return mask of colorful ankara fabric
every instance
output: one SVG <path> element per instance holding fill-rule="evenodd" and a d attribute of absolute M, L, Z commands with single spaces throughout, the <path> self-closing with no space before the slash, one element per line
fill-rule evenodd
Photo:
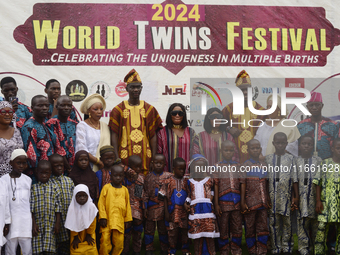
<path fill-rule="evenodd" d="M 56 253 L 56 237 L 54 233 L 54 229 L 56 218 L 55 214 L 61 212 L 61 205 L 60 201 L 61 195 L 61 191 L 58 185 L 50 179 L 47 183 L 43 183 L 39 182 L 33 185 L 31 191 L 31 198 L 30 202 L 31 206 L 31 211 L 35 218 L 35 221 L 40 231 L 37 236 L 32 238 L 32 249 L 34 254 L 45 252 L 49 252 Z"/>
<path fill-rule="evenodd" d="M 317 169 L 321 163 L 322 159 L 319 157 L 312 156 L 311 158 L 305 159 L 300 156 L 295 159 L 297 175 L 299 183 L 299 199 L 300 203 L 298 207 L 299 208 L 298 213 L 298 218 L 308 217 L 311 218 L 316 218 L 317 216 L 315 209 L 316 205 L 316 188 L 314 184 L 313 186 L 313 181 L 317 175 Z"/>
<path fill-rule="evenodd" d="M 125 76 L 124 81 L 126 84 L 127 85 L 131 83 L 141 83 L 141 79 L 139 75 L 135 69 L 133 69 Z"/>
<path fill-rule="evenodd" d="M 245 202 L 249 210 L 258 210 L 262 209 L 267 208 L 268 199 L 268 195 L 267 193 L 268 189 L 267 182 L 268 181 L 267 176 L 267 172 L 265 172 L 261 166 L 265 166 L 265 163 L 263 162 L 256 161 L 250 158 L 250 159 L 243 163 L 244 167 L 254 170 L 251 172 L 247 172 L 245 181 L 246 185 L 246 198 Z"/>
<path fill-rule="evenodd" d="M 70 204 L 72 200 L 73 192 L 74 188 L 74 184 L 71 178 L 67 177 L 63 175 L 59 176 L 54 176 L 52 175 L 50 179 L 53 182 L 58 186 L 61 192 L 60 196 L 60 200 L 61 222 L 61 226 L 59 234 L 57 236 L 57 244 L 61 243 L 62 242 L 69 241 L 70 237 L 69 235 L 69 231 L 64 227 L 66 219 L 67 212 Z"/>
<path fill-rule="evenodd" d="M 188 225 L 187 213 L 184 208 L 184 204 L 187 197 L 187 193 L 184 188 L 186 183 L 188 179 L 188 176 L 184 176 L 182 179 L 178 179 L 172 174 L 164 183 L 160 192 L 164 192 L 167 199 L 167 206 L 170 217 L 170 222 L 168 222 L 168 229 L 174 229 L 174 227 L 184 228 L 187 229 Z"/>
<path fill-rule="evenodd" d="M 129 195 L 127 188 L 123 186 L 121 188 L 117 188 L 113 187 L 111 183 L 105 185 L 102 190 L 98 203 L 99 219 L 107 219 L 107 228 L 110 230 L 116 230 L 123 234 L 124 234 L 124 222 L 132 221 L 131 208 L 130 204 Z"/>
<path fill-rule="evenodd" d="M 238 161 L 239 163 L 239 154 L 238 147 L 232 135 L 226 131 L 222 133 L 222 134 L 218 141 L 215 141 L 210 135 L 207 131 L 204 131 L 199 133 L 198 137 L 199 141 L 199 153 L 205 156 L 205 157 L 209 162 L 212 166 L 218 162 L 223 160 L 222 156 L 221 151 L 220 152 L 222 142 L 228 140 L 234 143 L 235 145 L 235 152 L 232 158 L 233 161 Z"/>
<path fill-rule="evenodd" d="M 214 255 L 216 254 L 215 249 L 215 239 L 211 238 L 198 238 L 200 239 L 195 239 L 193 240 L 194 248 L 194 254 L 197 255 Z"/>
<path fill-rule="evenodd" d="M 188 194 L 186 201 L 190 203 L 190 208 L 188 234 L 189 238 L 193 239 L 197 239 L 205 237 L 208 238 L 213 238 L 220 237 L 217 224 L 216 217 L 213 211 L 213 205 L 211 201 L 213 194 L 212 189 L 213 191 L 214 184 L 212 178 L 207 177 L 199 181 L 192 179 L 187 180 L 185 187 L 185 189 Z"/>
<path fill-rule="evenodd" d="M 297 231 L 298 241 L 298 249 L 301 255 L 315 254 L 313 252 L 315 245 L 315 239 L 317 234 L 319 222 L 318 222 L 317 218 L 304 217 L 298 219 L 298 227 Z"/>
<path fill-rule="evenodd" d="M 254 254 L 267 255 L 267 244 L 269 236 L 268 221 L 268 216 L 267 209 L 261 209 L 259 210 L 253 210 L 248 213 L 244 215 L 245 227 L 245 235 L 247 247 L 250 254 Z"/>
<path fill-rule="evenodd" d="M 317 123 L 313 123 L 310 118 L 305 119 L 300 122 L 297 126 L 300 132 L 301 136 L 306 135 L 312 136 L 313 138 L 317 137 L 316 148 L 315 148 L 317 152 L 319 157 L 323 159 L 330 158 L 332 155 L 331 148 L 332 142 L 335 138 L 339 137 L 339 123 L 336 122 L 323 116 L 321 121 Z"/>
<path fill-rule="evenodd" d="M 340 175 L 339 171 L 340 167 L 340 164 L 334 162 L 331 157 L 322 161 L 320 165 L 321 170 L 314 179 L 313 183 L 321 187 L 321 200 L 324 209 L 321 214 L 318 215 L 318 222 L 335 222 L 340 223 L 340 196 L 339 198 L 340 190 L 339 182 L 340 180 Z"/>
<path fill-rule="evenodd" d="M 97 255 L 98 253 L 96 243 L 96 232 L 95 234 L 96 227 L 96 223 L 97 219 L 95 218 L 89 228 L 77 233 L 78 232 L 71 231 L 71 238 L 70 242 L 72 243 L 74 239 L 75 236 L 78 236 L 80 242 L 77 249 L 73 249 L 73 247 L 71 244 L 70 251 L 70 255 L 84 255 L 82 254 L 91 255 Z M 87 234 L 91 235 L 95 242 L 93 245 L 89 245 L 85 238 Z"/>
<path fill-rule="evenodd" d="M 258 128 L 258 124 L 255 121 L 251 123 L 254 127 L 248 126 L 248 121 L 252 119 L 256 119 L 263 120 L 265 116 L 258 115 L 251 113 L 248 107 L 245 107 L 244 111 L 244 115 L 233 115 L 233 102 L 225 107 L 222 112 L 224 116 L 228 121 L 228 123 L 233 123 L 232 126 L 241 130 L 243 132 L 236 138 L 236 142 L 239 150 L 240 163 L 242 163 L 249 159 L 247 146 L 247 142 L 251 140 L 255 135 Z M 257 102 L 253 101 L 253 107 L 258 110 L 264 110 L 264 108 L 260 105 Z M 238 122 L 240 124 L 234 124 Z"/>
<path fill-rule="evenodd" d="M 279 252 L 287 253 L 291 254 L 293 250 L 293 237 L 291 221 L 291 216 L 285 216 L 281 214 L 275 213 L 271 213 L 270 211 L 269 216 L 269 224 L 270 234 L 271 248 L 272 254 L 282 254 Z"/>
<path fill-rule="evenodd" d="M 74 106 L 72 106 L 71 114 L 70 114 L 69 118 L 77 123 L 79 122 L 78 118 L 77 117 L 76 110 Z M 49 107 L 48 115 L 47 116 L 47 120 L 53 117 L 52 114 L 54 108 L 54 104 L 50 104 Z"/>
<path fill-rule="evenodd" d="M 158 194 L 162 187 L 162 186 L 167 178 L 168 179 L 171 175 L 171 173 L 167 172 L 163 172 L 159 175 L 154 172 L 150 172 L 146 177 L 144 181 L 144 196 L 143 198 L 145 210 L 146 208 L 148 212 L 148 217 L 146 218 L 150 221 L 159 221 L 164 219 L 164 201 L 159 199 L 159 194 Z"/>
<path fill-rule="evenodd" d="M 10 164 L 9 164 L 12 153 L 15 149 L 22 149 L 23 147 L 23 143 L 20 132 L 18 129 L 14 129 L 14 131 L 13 135 L 10 139 L 0 138 L 0 177 L 12 171 L 12 168 Z"/>
<path fill-rule="evenodd" d="M 146 220 L 145 224 L 145 228 L 144 237 L 145 241 L 146 251 L 153 251 L 155 250 L 154 245 L 154 237 L 156 229 L 156 224 L 157 226 L 157 231 L 159 236 L 159 240 L 162 253 L 163 252 L 167 252 L 169 247 L 168 243 L 167 228 L 166 230 L 165 219 L 157 221 L 147 220 Z"/>
<path fill-rule="evenodd" d="M 293 156 L 287 153 L 283 154 L 285 155 L 280 156 L 273 154 L 268 155 L 265 157 L 265 161 L 268 166 L 268 168 L 279 169 L 280 166 L 280 171 L 268 171 L 269 189 L 269 195 L 271 202 L 272 207 L 269 210 L 271 214 L 277 214 L 286 216 L 290 216 L 291 208 L 291 198 L 293 183 L 298 182 L 297 175 L 295 168 L 295 161 Z"/>
<path fill-rule="evenodd" d="M 124 247 L 123 254 L 127 254 L 129 253 L 129 249 L 131 238 L 132 236 L 132 241 L 133 251 L 136 253 L 141 252 L 142 244 L 143 223 L 143 220 L 139 220 L 135 218 L 134 217 L 132 222 L 127 222 L 125 230 L 124 239 Z M 132 212 L 133 214 L 133 209 Z"/>
<path fill-rule="evenodd" d="M 18 102 L 18 108 L 15 113 L 16 113 L 16 127 L 20 129 L 21 129 L 25 122 L 33 116 L 32 111 L 28 106 L 20 102 Z"/>
<path fill-rule="evenodd" d="M 186 162 L 190 161 L 190 160 L 194 154 L 199 153 L 198 142 L 198 138 L 193 128 L 187 127 L 184 130 L 183 137 L 178 137 L 172 129 L 165 126 L 157 132 L 157 153 L 163 154 L 165 156 L 166 162 L 165 166 L 164 171 L 168 172 L 172 172 L 172 163 L 173 159 L 179 157 L 183 158 Z M 185 171 L 188 173 L 188 170 Z"/>
<path fill-rule="evenodd" d="M 118 135 L 119 157 L 121 158 L 124 165 L 128 165 L 128 157 L 132 155 L 139 155 L 143 161 L 144 176 L 146 175 L 151 161 L 152 155 L 150 144 L 150 139 L 156 134 L 156 130 L 162 127 L 162 121 L 156 109 L 151 105 L 141 100 L 139 106 L 130 106 L 128 101 L 123 101 L 111 110 L 109 125 L 112 131 Z"/>
<path fill-rule="evenodd" d="M 145 176 L 142 174 L 138 174 L 137 180 L 130 178 L 125 177 L 124 180 L 123 185 L 128 189 L 129 193 L 130 201 L 132 216 L 133 219 L 143 220 L 143 207 L 144 187 L 143 189 Z"/>
<path fill-rule="evenodd" d="M 223 160 L 216 165 L 222 167 L 236 167 L 236 172 L 228 171 L 223 176 L 223 178 L 215 178 L 214 181 L 218 187 L 218 198 L 220 207 L 222 212 L 224 212 L 236 210 L 240 210 L 240 203 L 241 197 L 240 192 L 242 183 L 245 183 L 245 174 L 239 172 L 240 166 L 238 162 L 234 161 L 229 161 Z"/>
<path fill-rule="evenodd" d="M 336 247 L 335 254 L 340 254 L 340 247 L 339 243 L 340 233 L 340 225 L 337 221 L 337 223 L 329 223 L 322 221 L 318 223 L 318 228 L 315 240 L 315 255 L 322 255 L 327 254 L 325 250 L 326 242 L 328 236 L 329 238 L 329 230 L 332 225 L 335 229 L 335 238 L 333 239 L 337 240 L 335 246 Z"/>
<path fill-rule="evenodd" d="M 218 242 L 221 254 L 222 255 L 229 255 L 230 250 L 232 254 L 242 254 L 241 244 L 242 240 L 242 215 L 240 210 L 235 210 L 231 211 L 227 211 L 221 213 L 223 214 L 218 218 L 218 225 L 220 229 L 220 238 L 218 238 Z"/>
<path fill-rule="evenodd" d="M 111 171 L 106 171 L 105 169 L 101 169 L 95 173 L 98 180 L 99 194 L 100 195 L 102 188 L 107 184 L 111 183 Z"/>
<path fill-rule="evenodd" d="M 39 124 L 32 116 L 29 120 L 27 120 L 21 129 L 21 134 L 24 145 L 24 149 L 27 153 L 29 166 L 31 168 L 35 168 L 40 160 L 48 160 L 48 157 L 55 153 L 57 153 L 62 156 L 65 156 L 65 152 L 61 146 L 59 141 L 57 137 L 56 137 L 52 131 L 47 128 L 46 123 Z"/>
<path fill-rule="evenodd" d="M 46 126 L 55 134 L 59 141 L 62 149 L 65 152 L 67 160 L 71 167 L 73 166 L 75 157 L 76 137 L 76 126 L 78 122 L 77 122 L 73 120 L 69 117 L 66 123 L 61 122 L 56 115 L 54 117 L 50 119 L 46 122 Z"/>

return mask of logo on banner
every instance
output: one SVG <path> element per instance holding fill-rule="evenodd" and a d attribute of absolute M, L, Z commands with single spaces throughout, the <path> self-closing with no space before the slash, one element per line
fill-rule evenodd
<path fill-rule="evenodd" d="M 305 88 L 305 83 L 304 78 L 286 78 L 285 81 L 285 87 L 288 88 Z M 287 93 L 287 97 L 296 97 L 303 98 L 304 96 L 304 94 L 302 93 L 296 93 L 292 92 L 294 93 Z"/>
<path fill-rule="evenodd" d="M 102 81 L 97 81 L 91 85 L 91 90 L 90 88 L 91 94 L 95 94 L 95 93 L 99 94 L 105 99 L 107 99 L 109 96 L 111 92 L 111 90 L 109 86 L 106 82 Z"/>
<path fill-rule="evenodd" d="M 128 92 L 126 90 L 126 83 L 121 81 L 116 85 L 115 89 L 115 93 L 120 97 L 124 97 L 128 95 Z"/>
<path fill-rule="evenodd" d="M 198 127 L 202 126 L 203 122 L 202 120 L 198 119 L 197 118 L 195 125 L 197 127 Z"/>
<path fill-rule="evenodd" d="M 187 85 L 185 84 L 183 85 L 165 85 L 165 92 L 162 93 L 162 95 L 186 95 L 186 89 Z"/>
<path fill-rule="evenodd" d="M 81 101 L 86 97 L 88 93 L 88 89 L 86 84 L 83 81 L 79 80 L 74 80 L 67 84 L 65 91 L 66 95 L 70 97 L 72 101 L 77 102 Z"/>

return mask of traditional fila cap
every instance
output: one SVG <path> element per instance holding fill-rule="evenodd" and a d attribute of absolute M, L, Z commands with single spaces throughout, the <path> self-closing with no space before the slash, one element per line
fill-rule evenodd
<path fill-rule="evenodd" d="M 26 152 L 22 149 L 16 149 L 12 152 L 10 160 L 12 161 L 16 158 L 20 156 L 24 156 L 28 157 L 27 156 Z"/>
<path fill-rule="evenodd" d="M 136 71 L 137 70 L 133 69 L 125 76 L 124 81 L 126 84 L 127 85 L 131 83 L 140 83 L 140 84 L 142 83 L 139 75 Z"/>
<path fill-rule="evenodd" d="M 322 100 L 322 94 L 318 92 L 311 92 L 311 99 L 307 102 L 322 102 L 320 103 L 324 102 Z"/>
<path fill-rule="evenodd" d="M 235 81 L 237 87 L 242 88 L 251 87 L 251 82 L 250 77 L 246 71 L 244 70 L 242 70 L 238 75 Z"/>

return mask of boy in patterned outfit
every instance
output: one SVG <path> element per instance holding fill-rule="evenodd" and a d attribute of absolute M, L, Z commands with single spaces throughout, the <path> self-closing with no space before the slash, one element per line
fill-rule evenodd
<path fill-rule="evenodd" d="M 30 200 L 33 225 L 32 233 L 33 231 L 32 246 L 33 254 L 40 254 L 55 253 L 57 252 L 56 245 L 56 236 L 60 231 L 61 213 L 60 200 L 61 192 L 59 186 L 53 181 L 49 179 L 52 173 L 50 161 L 42 160 L 37 165 L 36 175 L 38 183 L 32 185 L 31 192 L 31 200 Z"/>
<path fill-rule="evenodd" d="M 238 162 L 232 160 L 235 150 L 234 143 L 226 139 L 221 145 L 221 151 L 224 160 L 216 164 L 221 167 L 236 168 L 236 172 L 228 171 L 220 178 L 214 178 L 216 195 L 214 197 L 214 203 L 216 214 L 217 213 L 220 232 L 219 244 L 221 255 L 230 255 L 228 253 L 240 255 L 242 254 L 241 246 L 242 236 L 242 217 L 240 209 L 241 191 L 245 192 L 245 179 L 239 171 L 240 170 L 240 166 Z M 232 234 L 231 242 L 229 242 L 230 236 Z"/>
<path fill-rule="evenodd" d="M 153 160 L 153 171 L 148 174 L 145 179 L 144 186 L 144 195 L 143 199 L 145 207 L 144 214 L 146 219 L 145 228 L 145 233 L 144 233 L 146 249 L 146 255 L 152 255 L 154 250 L 153 243 L 154 236 L 155 232 L 156 224 L 157 222 L 157 228 L 160 242 L 161 246 L 162 254 L 167 254 L 168 250 L 168 240 L 166 228 L 164 218 L 164 201 L 160 200 L 158 193 L 164 181 L 171 176 L 171 173 L 163 171 L 165 164 L 165 159 L 164 155 L 160 154 L 156 154 Z"/>
<path fill-rule="evenodd" d="M 332 158 L 329 158 L 322 161 L 319 168 L 317 176 L 314 178 L 313 182 L 316 186 L 316 212 L 319 214 L 318 219 L 319 223 L 315 241 L 315 255 L 325 254 L 325 241 L 326 241 L 329 228 L 332 224 L 336 226 L 336 254 L 340 254 L 340 247 L 339 243 L 340 231 L 340 199 L 339 195 L 340 191 L 339 183 L 340 179 L 340 138 L 335 138 L 331 148 L 333 154 Z"/>
<path fill-rule="evenodd" d="M 260 162 L 259 157 L 262 150 L 260 142 L 256 139 L 252 139 L 247 143 L 247 147 L 250 159 L 244 162 L 243 166 L 247 169 L 251 169 L 251 171 L 247 171 L 245 185 L 246 192 L 242 192 L 241 203 L 241 211 L 244 215 L 246 233 L 245 234 L 247 247 L 250 255 L 254 254 L 263 255 L 267 254 L 267 243 L 269 236 L 269 232 L 267 219 L 268 217 L 267 212 L 269 199 L 268 196 L 268 183 L 267 174 L 262 167 L 266 163 Z"/>
<path fill-rule="evenodd" d="M 183 254 L 189 254 L 188 231 L 188 220 L 187 213 L 184 207 L 184 204 L 187 197 L 187 193 L 184 188 L 185 183 L 188 179 L 188 176 L 184 176 L 186 169 L 186 161 L 182 158 L 178 157 L 173 160 L 173 174 L 170 178 L 166 180 L 160 192 L 164 197 L 165 219 L 168 232 L 169 245 L 169 249 L 168 254 L 173 255 L 176 253 L 176 245 L 179 239 L 179 235 L 181 234 L 182 251 Z"/>
<path fill-rule="evenodd" d="M 141 251 L 142 242 L 143 222 L 143 188 L 145 175 L 142 172 L 142 159 L 137 155 L 131 155 L 128 160 L 128 167 L 134 171 L 134 174 L 131 178 L 126 172 L 124 180 L 124 184 L 129 192 L 131 209 L 133 221 L 131 222 L 127 222 L 125 227 L 124 244 L 124 249 L 122 254 L 129 254 L 129 248 L 131 237 L 132 236 L 133 247 L 134 255 L 139 255 Z"/>
<path fill-rule="evenodd" d="M 59 234 L 56 236 L 57 240 L 57 250 L 59 255 L 65 255 L 70 254 L 70 238 L 69 231 L 64 227 L 66 219 L 68 208 L 72 200 L 74 185 L 73 181 L 68 177 L 64 176 L 65 165 L 64 164 L 65 162 L 63 157 L 58 154 L 52 154 L 49 158 L 52 168 L 52 173 L 51 180 L 54 181 L 57 186 L 59 186 L 61 193 L 60 197 L 61 219 L 61 226 Z"/>
<path fill-rule="evenodd" d="M 265 161 L 268 166 L 269 193 L 271 206 L 269 214 L 270 237 L 272 252 L 272 254 L 280 254 L 282 250 L 283 255 L 292 254 L 293 244 L 291 220 L 291 215 L 290 211 L 298 208 L 299 203 L 298 190 L 298 184 L 297 175 L 295 167 L 294 156 L 285 152 L 285 149 L 288 143 L 286 134 L 282 132 L 277 132 L 273 138 L 273 144 L 275 148 L 275 153 L 266 156 Z M 294 197 L 292 191 L 294 188 Z M 282 225 L 282 232 L 281 229 L 281 223 Z"/>
<path fill-rule="evenodd" d="M 300 203 L 298 213 L 298 249 L 301 255 L 314 254 L 313 251 L 314 243 L 318 226 L 317 215 L 315 210 L 316 202 L 316 186 L 312 184 L 317 172 L 317 168 L 323 160 L 319 157 L 312 155 L 314 147 L 314 140 L 311 136 L 305 135 L 299 138 L 299 148 L 300 156 L 295 159 L 299 184 L 299 197 Z"/>

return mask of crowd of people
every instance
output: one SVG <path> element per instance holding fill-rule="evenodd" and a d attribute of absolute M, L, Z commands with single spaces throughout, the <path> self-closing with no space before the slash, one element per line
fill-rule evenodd
<path fill-rule="evenodd" d="M 334 253 L 340 255 L 340 245 L 336 244 L 340 237 L 340 188 L 339 184 L 340 152 L 339 123 L 322 116 L 323 103 L 321 94 L 313 91 L 306 107 L 312 115 L 302 121 L 295 127 L 283 127 L 280 104 L 261 127 L 247 126 L 248 119 L 266 119 L 252 114 L 247 106 L 247 90 L 251 85 L 250 76 L 244 71 L 240 72 L 234 83 L 243 91 L 246 106 L 244 115 L 232 115 L 233 102 L 223 109 L 213 108 L 208 110 L 204 120 L 204 131 L 198 134 L 189 126 L 185 107 L 180 102 L 170 105 L 163 128 L 161 117 L 153 106 L 140 99 L 142 83 L 138 73 L 133 68 L 124 79 L 129 98 L 112 109 L 108 124 L 100 120 L 107 104 L 100 94 L 89 95 L 82 103 L 80 110 L 87 118 L 79 122 L 70 97 L 61 94 L 60 83 L 53 78 L 46 83 L 45 95 L 37 95 L 32 98 L 30 107 L 19 102 L 17 96 L 18 86 L 12 76 L 1 79 L 1 91 L 4 97 L 0 104 L 0 228 L 0 246 L 4 254 L 14 255 L 20 250 L 21 254 L 130 254 L 131 238 L 133 254 L 140 255 L 144 244 L 147 255 L 154 255 L 154 236 L 157 228 L 161 254 L 175 254 L 178 249 L 187 255 L 193 242 L 194 254 L 215 254 L 218 250 L 221 255 L 242 254 L 241 242 L 244 234 L 249 254 L 293 254 L 293 234 L 292 229 L 293 215 L 297 215 L 298 249 L 301 255 Z M 234 170 L 214 174 L 204 171 L 209 165 Z M 231 126 L 214 124 L 214 120 L 224 118 L 239 124 Z M 271 108 L 273 99 L 270 95 L 267 101 L 267 109 Z M 265 109 L 254 100 L 252 105 L 257 109 Z"/>

